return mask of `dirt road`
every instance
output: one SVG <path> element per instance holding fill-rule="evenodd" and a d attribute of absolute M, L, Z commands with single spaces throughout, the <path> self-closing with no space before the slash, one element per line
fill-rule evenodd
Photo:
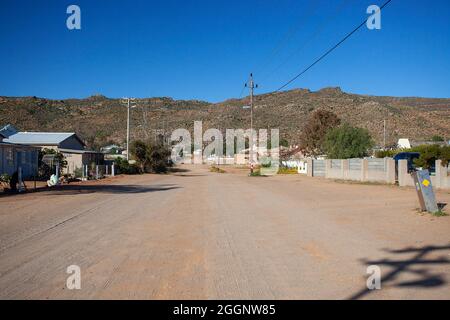
<path fill-rule="evenodd" d="M 161 176 L 152 175 L 121 177 L 95 185 L 70 186 L 64 189 L 0 198 L 0 299 L 77 299 L 81 298 L 148 299 L 351 299 L 406 299 L 427 298 L 450 299 L 450 217 L 438 218 L 418 213 L 415 190 L 386 186 L 347 184 L 300 176 L 247 177 L 244 172 L 210 173 L 206 167 L 189 167 L 187 171 Z M 379 265 L 382 273 L 382 290 L 366 291 L 368 265 Z M 81 290 L 66 289 L 67 269 L 71 264 L 81 267 Z M 438 192 L 438 200 L 450 204 L 450 193 Z"/>

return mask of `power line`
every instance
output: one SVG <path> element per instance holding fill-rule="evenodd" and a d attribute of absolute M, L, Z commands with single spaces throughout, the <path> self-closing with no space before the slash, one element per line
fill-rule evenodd
<path fill-rule="evenodd" d="M 283 66 L 297 54 L 303 51 L 303 49 L 317 37 L 335 18 L 339 16 L 341 12 L 350 2 L 350 0 L 343 0 L 338 6 L 335 10 L 334 14 L 326 19 L 323 23 L 319 25 L 310 37 L 300 46 L 294 51 L 290 55 L 267 74 L 263 76 L 263 81 L 267 79 L 271 76 Z"/>
<path fill-rule="evenodd" d="M 299 28 L 305 22 L 307 17 L 315 13 L 315 9 L 317 9 L 316 4 L 317 6 L 317 1 L 311 1 L 305 12 L 301 17 L 302 19 L 294 21 L 288 29 L 279 40 L 271 51 L 267 58 L 263 64 L 257 68 L 258 70 L 266 68 L 270 62 L 281 50 L 284 45 L 294 36 L 296 32 Z M 244 85 L 239 94 L 237 99 L 242 99 L 246 86 Z"/>
<path fill-rule="evenodd" d="M 301 17 L 301 18 L 296 21 L 292 23 L 288 30 L 283 35 L 271 51 L 267 58 L 261 66 L 256 69 L 257 73 L 269 65 L 271 60 L 278 54 L 285 45 L 296 33 L 298 29 L 306 23 L 308 17 L 316 14 L 318 7 L 317 8 L 318 1 L 311 1 L 305 12 Z"/>
<path fill-rule="evenodd" d="M 297 79 L 305 73 L 315 65 L 323 59 L 335 49 L 338 47 L 350 37 L 363 26 L 366 24 L 367 20 L 366 18 L 363 22 L 354 29 L 335 45 L 332 47 L 322 55 L 306 68 L 294 77 L 279 88 L 274 92 L 278 92 L 280 91 Z M 393 0 L 388 0 L 380 7 L 379 11 L 392 1 Z"/>

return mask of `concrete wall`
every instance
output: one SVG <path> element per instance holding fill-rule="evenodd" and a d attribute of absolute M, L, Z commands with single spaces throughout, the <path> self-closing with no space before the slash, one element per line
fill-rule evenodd
<path fill-rule="evenodd" d="M 450 184 L 449 167 L 442 167 L 442 160 L 437 160 L 435 164 L 436 170 L 436 174 L 431 176 L 431 180 L 433 187 L 441 189 L 450 189 Z M 408 172 L 407 165 L 407 160 L 400 160 L 398 164 L 398 178 L 399 186 L 414 186 L 414 181 L 412 177 Z"/>
<path fill-rule="evenodd" d="M 337 179 L 358 181 L 379 182 L 393 184 L 395 183 L 395 161 L 389 157 L 385 159 L 329 159 L 325 160 L 325 169 L 324 178 Z M 315 171 L 310 167 L 314 165 L 315 160 L 308 159 L 308 167 L 307 176 L 315 176 Z M 323 176 L 321 171 L 318 176 Z"/>
<path fill-rule="evenodd" d="M 89 152 L 83 153 L 78 153 L 62 152 L 67 162 L 67 168 L 65 168 L 63 172 L 67 174 L 74 174 L 76 169 L 82 169 L 84 165 L 90 166 L 93 162 L 97 165 L 104 165 L 104 155 L 101 153 L 93 153 Z"/>

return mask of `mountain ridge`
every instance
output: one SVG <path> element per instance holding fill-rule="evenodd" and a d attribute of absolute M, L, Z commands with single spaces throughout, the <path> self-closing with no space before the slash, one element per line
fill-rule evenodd
<path fill-rule="evenodd" d="M 387 120 L 387 139 L 390 144 L 401 138 L 409 138 L 415 140 L 425 140 L 436 134 L 450 138 L 450 98 L 399 97 L 364 95 L 344 92 L 340 87 L 327 87 L 316 91 L 301 88 L 280 92 L 273 92 L 255 95 L 254 122 L 255 128 L 279 128 L 281 137 L 288 140 L 292 144 L 297 144 L 301 131 L 309 116 L 314 110 L 323 109 L 334 112 L 345 122 L 368 129 L 376 142 L 380 144 L 383 139 L 383 119 Z M 74 131 L 84 138 L 90 147 L 97 148 L 103 144 L 111 142 L 123 144 L 126 133 L 126 109 L 121 103 L 121 99 L 106 97 L 102 95 L 96 95 L 85 98 L 49 99 L 32 96 L 24 97 L 10 97 L 0 96 L 0 125 L 12 124 L 23 131 Z M 137 107 L 131 111 L 132 138 L 147 139 L 165 131 L 167 136 L 172 129 L 183 128 L 192 130 L 194 121 L 202 119 L 204 130 L 208 128 L 249 128 L 250 112 L 241 107 L 248 104 L 248 97 L 240 98 L 232 98 L 216 103 L 193 99 L 189 100 L 176 100 L 170 97 L 136 98 Z"/>

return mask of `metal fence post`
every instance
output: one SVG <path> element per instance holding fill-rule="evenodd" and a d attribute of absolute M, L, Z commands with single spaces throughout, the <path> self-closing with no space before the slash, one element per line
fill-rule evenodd
<path fill-rule="evenodd" d="M 18 190 L 19 192 L 23 192 L 24 190 L 24 184 L 22 179 L 23 179 L 22 167 L 20 165 L 18 168 Z"/>

